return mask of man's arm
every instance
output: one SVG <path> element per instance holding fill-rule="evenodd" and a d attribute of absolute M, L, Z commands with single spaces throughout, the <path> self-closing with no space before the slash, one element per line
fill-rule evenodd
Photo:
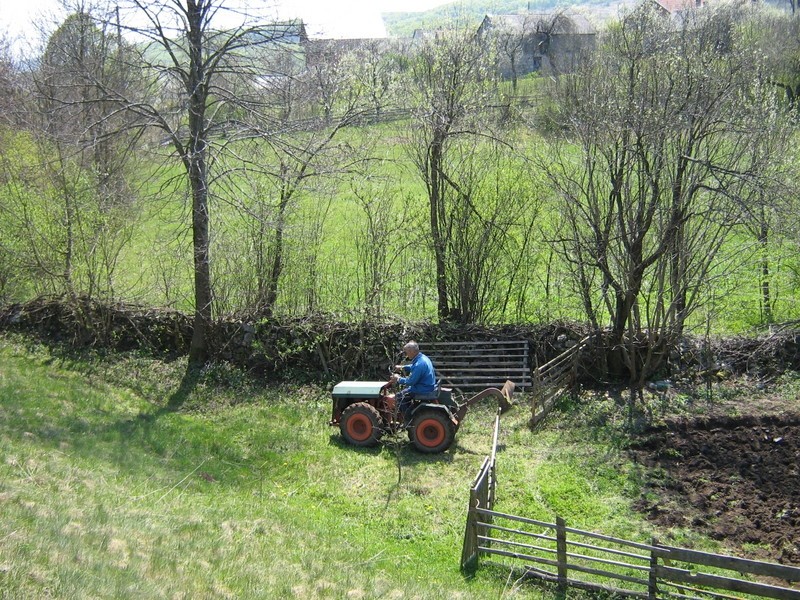
<path fill-rule="evenodd" d="M 418 383 L 423 375 L 423 369 L 419 368 L 412 370 L 409 376 L 399 378 L 399 383 L 410 387 Z"/>

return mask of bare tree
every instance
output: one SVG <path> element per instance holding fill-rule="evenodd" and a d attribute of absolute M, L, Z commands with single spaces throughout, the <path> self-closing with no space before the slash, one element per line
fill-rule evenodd
<path fill-rule="evenodd" d="M 464 144 L 452 150 L 452 158 L 460 167 L 452 173 L 452 179 L 457 181 L 461 196 L 451 205 L 448 216 L 451 229 L 448 241 L 447 272 L 448 287 L 452 292 L 452 309 L 463 322 L 474 323 L 507 320 L 514 304 L 521 300 L 514 295 L 517 279 L 531 276 L 522 266 L 530 255 L 535 254 L 532 244 L 539 211 L 539 196 L 527 176 L 524 164 L 512 149 L 502 141 L 472 138 L 472 145 Z"/>
<path fill-rule="evenodd" d="M 496 85 L 483 44 L 468 31 L 450 31 L 418 49 L 411 62 L 411 74 L 415 88 L 414 125 L 408 151 L 426 187 L 428 203 L 430 245 L 434 256 L 437 296 L 437 314 L 440 319 L 467 322 L 482 322 L 507 316 L 522 261 L 529 249 L 536 213 L 537 198 L 518 169 L 524 169 L 503 134 L 492 129 L 501 114 L 491 109 L 496 103 Z"/>
<path fill-rule="evenodd" d="M 564 110 L 563 123 L 580 152 L 563 145 L 553 165 L 543 164 L 564 202 L 561 235 L 565 259 L 571 262 L 587 315 L 596 328 L 609 319 L 609 345 L 616 350 L 630 377 L 631 401 L 663 360 L 668 345 L 683 333 L 686 322 L 698 303 L 721 246 L 743 219 L 742 208 L 757 194 L 768 153 L 754 152 L 767 135 L 751 116 L 756 108 L 761 115 L 775 108 L 771 95 L 759 83 L 759 72 L 744 42 L 735 38 L 734 11 L 704 11 L 686 19 L 678 28 L 643 6 L 624 19 L 611 33 L 600 56 L 563 85 L 559 99 Z"/>
<path fill-rule="evenodd" d="M 517 94 L 519 64 L 523 59 L 523 51 L 526 43 L 531 34 L 532 25 L 530 17 L 525 16 L 521 23 L 519 30 L 509 28 L 505 28 L 496 34 L 496 45 L 499 58 L 508 64 L 512 85 L 512 93 Z"/>
<path fill-rule="evenodd" d="M 765 75 L 768 81 L 782 91 L 790 109 L 796 112 L 800 107 L 800 22 L 795 15 L 795 0 L 789 0 L 792 5 L 792 15 L 787 15 L 782 11 L 774 11 L 766 8 L 755 12 L 756 18 L 751 19 L 749 30 L 752 44 L 768 63 L 768 71 Z"/>
<path fill-rule="evenodd" d="M 118 14 L 121 32 L 137 40 L 137 55 L 130 62 L 144 73 L 146 84 L 139 94 L 119 94 L 109 90 L 104 100 L 127 112 L 136 126 L 159 129 L 183 167 L 191 198 L 191 224 L 194 270 L 195 319 L 189 357 L 190 365 L 204 361 L 208 352 L 208 333 L 212 318 L 212 303 L 210 207 L 213 194 L 215 160 L 228 150 L 231 133 L 241 126 L 237 116 L 263 111 L 263 104 L 254 84 L 262 75 L 258 66 L 258 49 L 296 42 L 297 26 L 293 23 L 275 23 L 258 15 L 228 7 L 222 0 L 169 0 L 165 2 L 150 0 L 128 0 L 120 6 Z"/>
<path fill-rule="evenodd" d="M 494 43 L 501 72 L 510 76 L 512 84 L 512 93 L 517 94 L 519 77 L 538 68 L 541 64 L 534 64 L 534 60 L 541 60 L 542 53 L 546 53 L 550 35 L 557 21 L 556 15 L 552 20 L 543 20 L 541 15 L 527 14 L 505 16 L 500 18 L 499 26 L 488 33 Z"/>
<path fill-rule="evenodd" d="M 275 71 L 256 91 L 264 109 L 250 112 L 244 117 L 247 126 L 230 144 L 231 153 L 220 164 L 220 170 L 225 173 L 229 184 L 248 187 L 253 191 L 243 194 L 231 190 L 228 195 L 248 220 L 250 252 L 243 254 L 253 259 L 255 291 L 249 295 L 249 310 L 269 315 L 274 312 L 278 303 L 287 260 L 287 249 L 292 243 L 292 234 L 302 230 L 295 216 L 304 201 L 313 203 L 317 211 L 308 222 L 317 224 L 304 232 L 303 249 L 305 256 L 302 265 L 307 274 L 304 296 L 307 308 L 317 304 L 313 282 L 318 274 L 314 268 L 317 258 L 316 253 L 328 204 L 335 193 L 334 184 L 338 178 L 354 170 L 365 157 L 352 143 L 339 142 L 344 130 L 361 119 L 369 110 L 366 97 L 351 81 L 352 75 L 338 58 L 331 63 L 308 70 L 300 63 L 293 61 L 269 62 L 271 69 L 286 69 L 280 73 Z M 295 116 L 290 120 L 280 119 L 286 114 Z M 320 199 L 311 202 L 310 195 L 315 195 Z M 326 77 L 320 78 L 320 71 L 325 71 Z"/>
<path fill-rule="evenodd" d="M 368 172 L 352 180 L 350 185 L 353 198 L 363 216 L 363 220 L 355 237 L 355 247 L 359 259 L 360 301 L 367 315 L 376 316 L 382 314 L 392 282 L 397 281 L 397 277 L 400 259 L 406 250 L 414 246 L 417 240 L 407 234 L 407 223 L 413 218 L 407 199 L 398 197 L 398 193 L 385 178 L 372 177 Z"/>
<path fill-rule="evenodd" d="M 407 44 L 392 40 L 364 40 L 343 59 L 343 67 L 352 73 L 351 83 L 354 87 L 353 91 L 363 95 L 372 107 L 375 120 L 380 121 L 386 111 L 399 106 L 399 98 L 403 92 L 400 77 L 401 65 L 408 52 Z"/>
<path fill-rule="evenodd" d="M 469 190 L 463 188 L 456 174 L 464 154 L 458 151 L 458 145 L 462 139 L 480 136 L 483 128 L 478 125 L 479 111 L 486 106 L 491 90 L 483 48 L 467 29 L 444 32 L 417 48 L 412 60 L 410 73 L 416 94 L 414 98 L 414 127 L 409 152 L 427 190 L 431 241 L 436 267 L 437 313 L 440 319 L 462 318 L 454 308 L 448 282 L 448 266 L 449 248 L 454 231 L 453 210 L 462 204 L 474 202 Z"/>
<path fill-rule="evenodd" d="M 15 232 L 5 239 L 16 239 L 17 265 L 26 272 L 38 292 L 63 293 L 73 298 L 80 294 L 113 296 L 120 253 L 129 239 L 133 223 L 132 212 L 133 195 L 126 182 L 135 136 L 121 134 L 113 138 L 105 134 L 106 128 L 122 126 L 120 115 L 101 101 L 105 89 L 123 90 L 130 84 L 130 71 L 108 69 L 111 59 L 126 51 L 116 33 L 97 28 L 88 13 L 75 12 L 50 37 L 41 60 L 28 79 L 32 83 L 25 100 L 15 108 L 15 119 L 34 143 L 23 152 L 5 156 L 2 167 L 10 183 L 3 204 L 7 227 Z"/>
<path fill-rule="evenodd" d="M 0 157 L 11 156 L 13 143 L 5 129 L 13 120 L 11 108 L 15 105 L 15 97 L 19 97 L 16 84 L 17 74 L 17 68 L 11 55 L 9 42 L 4 36 L 0 36 Z M 0 282 L 0 301 L 7 301 L 13 294 L 11 289 L 14 281 L 19 279 L 17 275 L 19 267 L 15 263 L 16 248 L 13 242 L 15 237 L 7 228 L 7 222 L 6 227 L 0 226 Z M 6 188 L 11 182 L 5 160 L 0 160 L 0 189 Z"/>
<path fill-rule="evenodd" d="M 756 279 L 758 283 L 760 323 L 772 324 L 776 317 L 774 309 L 775 301 L 780 288 L 773 283 L 779 271 L 778 267 L 782 261 L 780 248 L 790 231 L 796 209 L 794 198 L 795 194 L 791 184 L 794 160 L 791 151 L 792 136 L 788 135 L 791 117 L 781 110 L 775 110 L 774 106 L 755 104 L 748 115 L 748 128 L 759 133 L 752 138 L 751 152 L 761 166 L 753 176 L 757 180 L 747 190 L 751 193 L 740 200 L 743 213 L 742 228 L 756 243 Z"/>
<path fill-rule="evenodd" d="M 19 72 L 11 53 L 9 41 L 2 35 L 0 35 L 0 123 L 7 124 L 10 122 L 13 112 L 14 101 L 19 89 L 19 85 L 17 81 Z"/>

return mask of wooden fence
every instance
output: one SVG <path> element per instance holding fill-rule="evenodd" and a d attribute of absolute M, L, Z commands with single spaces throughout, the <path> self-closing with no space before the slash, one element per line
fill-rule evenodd
<path fill-rule="evenodd" d="M 532 378 L 531 393 L 532 398 L 530 426 L 534 427 L 547 416 L 559 398 L 574 385 L 577 377 L 577 366 L 581 350 L 587 346 L 592 336 L 587 336 L 561 354 L 534 370 Z"/>
<path fill-rule="evenodd" d="M 663 545 L 654 539 L 649 545 L 568 527 L 560 517 L 554 524 L 495 511 L 497 446 L 499 434 L 499 410 L 495 422 L 491 454 L 485 458 L 478 474 L 470 489 L 468 512 L 461 561 L 462 570 L 477 568 L 481 556 L 497 556 L 522 561 L 511 566 L 522 570 L 525 577 L 555 582 L 564 593 L 568 586 L 651 600 L 662 598 L 734 600 L 743 596 L 732 596 L 731 592 L 745 594 L 749 597 L 800 600 L 800 568 Z M 745 579 L 746 574 L 763 580 Z"/>
<path fill-rule="evenodd" d="M 461 560 L 462 568 L 470 568 L 477 565 L 479 550 L 478 540 L 486 534 L 485 525 L 479 525 L 480 521 L 491 522 L 491 517 L 480 519 L 477 512 L 481 507 L 491 510 L 494 506 L 496 486 L 496 454 L 499 434 L 500 414 L 500 409 L 498 409 L 495 419 L 493 438 L 491 452 L 484 460 L 477 476 L 470 489 L 467 521 Z"/>
<path fill-rule="evenodd" d="M 507 557 L 523 561 L 526 576 L 556 582 L 563 590 L 569 586 L 647 599 L 665 598 L 732 599 L 730 592 L 742 593 L 752 597 L 786 600 L 800 600 L 800 587 L 792 587 L 790 582 L 800 582 L 800 568 L 662 545 L 655 540 L 650 544 L 638 543 L 569 527 L 559 517 L 555 524 L 538 521 L 479 507 L 473 512 L 479 516 L 472 529 L 477 531 L 477 556 L 488 555 Z M 770 583 L 742 578 L 743 574 L 770 579 Z M 777 579 L 787 584 L 778 586 Z"/>

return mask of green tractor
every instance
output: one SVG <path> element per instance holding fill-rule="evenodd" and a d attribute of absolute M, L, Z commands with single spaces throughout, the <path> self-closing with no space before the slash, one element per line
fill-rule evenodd
<path fill-rule="evenodd" d="M 451 445 L 458 429 L 471 405 L 487 397 L 496 397 L 502 413 L 511 408 L 511 398 L 516 384 L 507 380 L 502 389 L 487 388 L 460 404 L 455 400 L 451 389 L 437 386 L 434 393 L 416 396 L 408 415 L 400 414 L 392 389 L 394 383 L 390 381 L 344 381 L 337 384 L 332 390 L 333 404 L 331 425 L 338 425 L 343 438 L 352 445 L 366 447 L 376 445 L 385 433 L 395 433 L 407 428 L 410 441 L 422 453 L 437 453 L 446 451 Z"/>

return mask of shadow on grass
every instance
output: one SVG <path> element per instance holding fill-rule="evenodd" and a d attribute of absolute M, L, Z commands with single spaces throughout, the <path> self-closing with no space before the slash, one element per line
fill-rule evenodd
<path fill-rule="evenodd" d="M 177 430 L 167 424 L 166 429 L 158 424 L 162 418 L 179 413 L 184 406 L 191 401 L 194 392 L 203 379 L 203 372 L 199 367 L 187 366 L 179 384 L 166 398 L 162 405 L 140 410 L 137 414 L 108 421 L 104 426 L 93 429 L 93 440 L 75 438 L 76 431 L 71 427 L 67 429 L 72 435 L 71 444 L 91 452 L 94 457 L 102 457 L 105 447 L 105 457 L 122 469 L 135 472 L 148 456 L 158 461 L 168 459 L 173 468 L 180 471 L 197 470 L 203 464 L 214 463 L 219 454 L 229 451 L 224 444 L 217 443 L 210 424 L 192 422 L 192 426 L 182 425 Z M 197 476 L 218 484 L 224 484 L 229 481 L 221 474 L 212 475 L 202 472 Z M 233 462 L 243 462 L 241 456 L 225 456 Z"/>
<path fill-rule="evenodd" d="M 179 386 L 169 397 L 165 405 L 154 412 L 142 412 L 135 418 L 120 422 L 121 426 L 129 425 L 135 422 L 140 422 L 150 423 L 167 414 L 178 412 L 190 397 L 193 391 L 197 386 L 202 376 L 200 368 L 188 366 L 183 376 Z"/>
<path fill-rule="evenodd" d="M 359 454 L 372 455 L 378 455 L 384 450 L 384 444 L 379 443 L 374 446 L 355 446 L 347 442 L 337 433 L 332 433 L 329 437 L 329 444 L 342 450 Z"/>
<path fill-rule="evenodd" d="M 197 386 L 202 374 L 200 368 L 190 363 L 187 367 L 178 389 L 170 395 L 169 399 L 162 412 L 173 412 L 179 410 L 190 396 L 192 392 Z"/>
<path fill-rule="evenodd" d="M 364 447 L 355 446 L 347 442 L 337 433 L 332 433 L 329 437 L 329 444 L 342 450 L 359 454 L 372 455 L 380 455 L 384 450 L 399 454 L 403 466 L 413 466 L 419 464 L 425 464 L 445 462 L 452 463 L 454 459 L 453 455 L 457 453 L 479 454 L 470 450 L 465 449 L 455 444 L 448 450 L 440 453 L 428 454 L 417 451 L 411 442 L 403 437 L 403 434 L 387 435 L 376 446 Z"/>

